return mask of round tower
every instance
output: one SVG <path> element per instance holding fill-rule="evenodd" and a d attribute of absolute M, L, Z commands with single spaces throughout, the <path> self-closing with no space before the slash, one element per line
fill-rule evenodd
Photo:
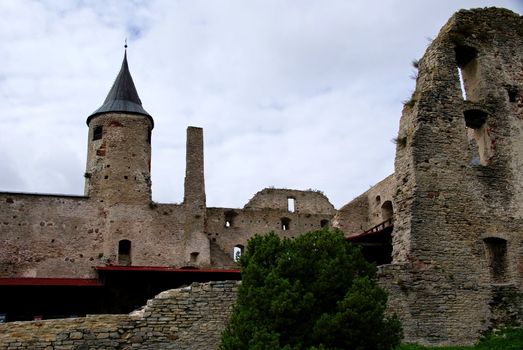
<path fill-rule="evenodd" d="M 87 118 L 87 124 L 89 128 L 87 161 L 85 177 L 85 195 L 105 202 L 132 203 L 139 203 L 150 202 L 151 198 L 150 164 L 151 160 L 151 132 L 154 126 L 154 120 L 143 108 L 129 70 L 125 52 L 120 71 L 102 106 Z"/>

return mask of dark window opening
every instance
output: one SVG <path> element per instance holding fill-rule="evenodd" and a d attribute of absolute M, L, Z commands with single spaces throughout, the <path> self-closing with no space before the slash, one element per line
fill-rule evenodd
<path fill-rule="evenodd" d="M 239 214 L 232 210 L 231 210 L 224 212 L 224 227 L 227 228 L 233 227 L 235 217 Z"/>
<path fill-rule="evenodd" d="M 103 127 L 101 126 L 96 126 L 93 131 L 92 141 L 99 140 L 102 138 L 103 131 Z"/>
<path fill-rule="evenodd" d="M 494 149 L 493 150 L 490 134 L 487 127 L 487 122 L 488 114 L 484 111 L 477 109 L 470 109 L 463 112 L 464 114 L 465 124 L 467 128 L 467 136 L 472 156 L 472 164 L 476 165 L 480 164 L 484 166 L 488 165 L 493 155 Z"/>
<path fill-rule="evenodd" d="M 458 66 L 458 67 L 463 68 L 473 60 L 477 57 L 478 51 L 473 47 L 468 46 L 464 45 L 460 45 L 455 47 L 456 62 Z"/>
<path fill-rule="evenodd" d="M 239 244 L 235 246 L 234 245 L 233 252 L 233 258 L 235 262 L 239 262 L 240 258 L 243 253 L 244 249 L 244 246 Z"/>
<path fill-rule="evenodd" d="M 199 254 L 199 252 L 193 252 L 191 253 L 190 254 L 190 262 L 193 263 L 197 263 Z"/>
<path fill-rule="evenodd" d="M 323 227 L 321 228 L 328 226 L 329 222 L 329 220 L 325 219 L 324 219 L 320 221 L 320 227 Z"/>
<path fill-rule="evenodd" d="M 385 221 L 386 221 L 393 218 L 393 209 L 392 202 L 390 201 L 385 201 L 381 207 L 382 216 L 382 220 Z"/>
<path fill-rule="evenodd" d="M 507 266 L 507 241 L 500 238 L 491 237 L 483 239 L 486 247 L 486 256 L 490 272 L 491 278 L 493 283 L 501 283 L 506 282 L 508 269 Z"/>
<path fill-rule="evenodd" d="M 381 202 L 381 198 L 378 194 L 378 196 L 376 196 L 375 200 L 377 204 L 380 204 Z"/>
<path fill-rule="evenodd" d="M 481 110 L 475 109 L 471 109 L 463 112 L 464 113 L 465 121 L 466 126 L 473 129 L 478 129 L 482 127 L 485 123 L 487 119 L 488 115 L 487 113 Z"/>
<path fill-rule="evenodd" d="M 285 218 L 281 218 L 281 229 L 284 231 L 286 231 L 290 229 L 290 224 L 291 220 L 288 218 L 284 217 Z"/>
<path fill-rule="evenodd" d="M 118 264 L 120 265 L 127 266 L 131 265 L 131 241 L 127 240 L 120 240 L 118 244 Z"/>
<path fill-rule="evenodd" d="M 518 90 L 514 87 L 510 87 L 512 88 L 507 89 L 509 100 L 510 103 L 516 102 Z"/>
<path fill-rule="evenodd" d="M 108 179 L 108 175 L 106 175 L 105 174 L 104 179 Z"/>

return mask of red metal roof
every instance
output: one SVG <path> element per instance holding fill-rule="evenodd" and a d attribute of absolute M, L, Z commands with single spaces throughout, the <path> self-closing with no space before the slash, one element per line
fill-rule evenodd
<path fill-rule="evenodd" d="M 0 286 L 86 286 L 99 287 L 103 284 L 97 279 L 66 278 L 0 278 Z"/>
<path fill-rule="evenodd" d="M 211 269 L 189 268 L 177 268 L 165 266 L 99 266 L 94 268 L 99 271 L 140 271 L 163 272 L 191 273 L 240 273 L 240 269 Z"/>

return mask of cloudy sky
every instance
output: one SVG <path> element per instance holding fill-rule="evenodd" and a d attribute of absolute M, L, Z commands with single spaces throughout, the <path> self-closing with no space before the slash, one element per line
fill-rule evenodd
<path fill-rule="evenodd" d="M 130 68 L 144 107 L 154 117 L 152 177 L 154 201 L 171 203 L 183 200 L 183 187 L 186 126 L 204 127 L 207 202 L 209 206 L 241 207 L 258 191 L 266 187 L 323 190 L 337 209 L 393 171 L 394 146 L 391 140 L 396 135 L 403 101 L 409 97 L 414 87 L 412 61 L 421 57 L 429 42 L 452 14 L 460 8 L 492 6 L 505 7 L 523 14 L 523 1 L 313 0 L 160 0 L 142 1 L 0 0 L 0 191 L 83 194 L 87 135 L 86 118 L 101 105 L 121 65 L 124 40 L 128 40 L 128 57 Z"/>

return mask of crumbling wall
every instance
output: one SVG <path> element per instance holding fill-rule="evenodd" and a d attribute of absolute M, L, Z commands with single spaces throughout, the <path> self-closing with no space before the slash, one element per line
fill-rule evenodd
<path fill-rule="evenodd" d="M 243 209 L 223 208 L 207 208 L 207 214 L 206 231 L 211 243 L 217 245 L 224 253 L 230 257 L 230 263 L 233 263 L 233 257 L 234 247 L 245 248 L 249 239 L 256 234 L 263 234 L 273 231 L 282 237 L 293 238 L 310 231 L 318 230 L 323 227 L 330 226 L 335 209 L 324 195 L 316 191 L 303 191 L 283 189 L 265 189 L 254 196 Z M 289 207 L 289 198 L 293 199 L 294 206 Z"/>
<path fill-rule="evenodd" d="M 303 214 L 334 213 L 335 209 L 326 196 L 320 191 L 309 190 L 305 191 L 286 189 L 265 188 L 257 193 L 255 195 L 244 207 L 246 209 L 276 209 L 286 211 L 289 209 L 289 199 L 294 199 L 294 212 Z"/>
<path fill-rule="evenodd" d="M 237 295 L 238 281 L 224 281 L 201 284 L 195 283 L 188 287 L 166 291 L 149 300 L 144 308 L 129 315 L 91 315 L 84 318 L 64 319 L 24 322 L 17 322 L 0 324 L 0 349 L 19 350 L 76 349 L 152 349 L 218 349 L 221 334 L 227 322 Z"/>
<path fill-rule="evenodd" d="M 407 340 L 428 344 L 473 343 L 483 331 L 496 324 L 492 316 L 493 287 L 497 285 L 511 285 L 521 294 L 523 273 L 522 248 L 523 219 L 521 213 L 523 201 L 521 167 L 523 159 L 523 148 L 519 147 L 523 130 L 521 110 L 523 80 L 522 17 L 504 9 L 490 8 L 457 12 L 448 22 L 420 60 L 416 89 L 410 101 L 405 104 L 398 134 L 395 170 L 397 185 L 394 201 L 396 208 L 393 242 L 393 267 L 383 267 L 383 271 L 394 270 L 391 279 L 384 278 L 383 283 L 391 294 L 391 307 L 401 314 Z M 460 88 L 460 73 L 463 77 L 464 96 Z"/>
<path fill-rule="evenodd" d="M 368 190 L 345 205 L 337 211 L 333 219 L 333 226 L 341 230 L 348 236 L 359 234 L 370 228 L 383 222 L 393 217 L 394 209 L 393 196 L 396 190 L 396 184 L 394 175 L 390 175 L 372 187 Z"/>

